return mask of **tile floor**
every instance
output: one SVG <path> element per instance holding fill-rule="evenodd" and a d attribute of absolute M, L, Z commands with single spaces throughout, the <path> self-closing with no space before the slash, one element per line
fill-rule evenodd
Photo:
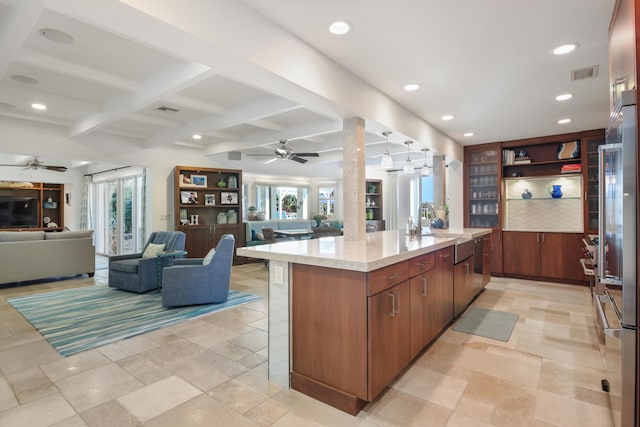
<path fill-rule="evenodd" d="M 521 315 L 509 343 L 501 342 L 448 330 L 375 401 L 354 417 L 267 381 L 267 269 L 261 263 L 234 267 L 232 288 L 265 296 L 264 300 L 195 319 L 184 323 L 63 359 L 6 301 L 8 297 L 106 282 L 107 270 L 98 270 L 94 278 L 76 278 L 27 286 L 0 289 L 0 426 L 182 426 L 449 426 L 513 426 L 612 427 L 607 395 L 601 391 L 602 363 L 594 330 L 588 288 L 520 280 L 495 278 L 473 304 Z"/>

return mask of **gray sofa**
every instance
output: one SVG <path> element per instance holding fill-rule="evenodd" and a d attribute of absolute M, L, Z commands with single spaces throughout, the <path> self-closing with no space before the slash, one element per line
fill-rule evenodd
<path fill-rule="evenodd" d="M 39 231 L 0 231 L 0 283 L 10 283 L 82 274 L 94 275 L 95 269 L 95 247 L 93 243 L 93 230 L 49 232 Z"/>
<path fill-rule="evenodd" d="M 271 228 L 274 230 L 310 229 L 317 223 L 313 220 L 299 219 L 284 219 L 280 220 L 250 221 L 245 223 L 246 229 L 245 235 L 246 241 L 246 246 L 253 246 L 268 243 L 258 237 L 262 230 L 263 227 Z"/>

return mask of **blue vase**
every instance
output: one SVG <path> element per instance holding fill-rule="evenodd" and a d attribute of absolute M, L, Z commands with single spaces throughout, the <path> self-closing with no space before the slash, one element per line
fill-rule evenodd
<path fill-rule="evenodd" d="M 561 185 L 552 185 L 548 187 L 548 190 L 552 197 L 553 198 L 561 198 L 562 196 Z"/>

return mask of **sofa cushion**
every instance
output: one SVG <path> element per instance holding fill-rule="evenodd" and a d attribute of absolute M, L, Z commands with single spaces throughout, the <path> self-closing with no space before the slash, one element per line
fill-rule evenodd
<path fill-rule="evenodd" d="M 0 242 L 14 242 L 23 241 L 44 240 L 46 232 L 42 231 L 4 231 L 0 233 Z"/>
<path fill-rule="evenodd" d="M 118 271 L 126 273 L 130 273 L 137 274 L 138 270 L 139 258 L 134 258 L 130 259 L 127 259 L 115 261 L 110 264 L 109 269 L 113 271 Z"/>
<path fill-rule="evenodd" d="M 165 243 L 158 244 L 154 243 L 149 243 L 145 249 L 142 255 L 142 258 L 156 258 L 160 253 L 164 251 L 165 247 Z"/>
<path fill-rule="evenodd" d="M 80 230 L 76 231 L 51 232 L 45 233 L 45 240 L 57 240 L 64 239 L 85 238 L 89 238 L 93 237 L 93 230 Z"/>

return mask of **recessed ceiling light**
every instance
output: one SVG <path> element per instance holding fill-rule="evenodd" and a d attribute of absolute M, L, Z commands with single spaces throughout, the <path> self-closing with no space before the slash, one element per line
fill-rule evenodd
<path fill-rule="evenodd" d="M 565 94 L 561 94 L 555 97 L 557 98 L 554 98 L 558 101 L 563 101 L 571 99 L 573 96 L 573 94 L 567 93 Z"/>
<path fill-rule="evenodd" d="M 343 35 L 349 32 L 351 28 L 351 24 L 345 21 L 336 21 L 332 23 L 331 23 L 329 27 L 329 31 L 333 34 L 338 35 Z"/>
<path fill-rule="evenodd" d="M 466 134 L 465 132 L 463 136 L 465 137 L 469 137 L 474 136 L 474 133 L 472 132 L 467 132 Z"/>
<path fill-rule="evenodd" d="M 441 117 L 442 120 L 447 121 L 451 120 L 455 117 L 452 115 L 445 115 Z"/>
<path fill-rule="evenodd" d="M 572 44 L 568 44 L 562 45 L 558 47 L 553 50 L 553 53 L 557 55 L 561 55 L 569 53 L 576 49 L 578 45 L 574 43 L 570 43 Z"/>
<path fill-rule="evenodd" d="M 194 140 L 198 140 L 202 139 L 202 136 L 199 134 L 196 134 L 192 135 L 192 137 Z"/>
<path fill-rule="evenodd" d="M 31 106 L 33 109 L 40 110 L 46 110 L 47 108 L 47 106 L 43 104 L 39 103 L 32 103 Z"/>
<path fill-rule="evenodd" d="M 17 82 L 21 83 L 30 84 L 35 84 L 39 82 L 35 79 L 27 76 L 21 75 L 16 75 L 11 75 L 11 79 Z"/>
<path fill-rule="evenodd" d="M 566 119 L 562 119 L 558 120 L 558 123 L 561 124 L 566 124 L 571 122 L 571 119 L 569 118 L 564 118 Z"/>
<path fill-rule="evenodd" d="M 408 92 L 417 91 L 419 88 L 420 90 L 420 85 L 415 83 L 410 83 L 412 84 L 408 84 L 404 85 L 403 89 Z"/>
<path fill-rule="evenodd" d="M 54 29 L 47 28 L 43 28 L 39 30 L 39 34 L 43 37 L 51 41 L 58 43 L 66 44 L 74 42 L 74 38 L 70 35 L 62 31 Z"/>

